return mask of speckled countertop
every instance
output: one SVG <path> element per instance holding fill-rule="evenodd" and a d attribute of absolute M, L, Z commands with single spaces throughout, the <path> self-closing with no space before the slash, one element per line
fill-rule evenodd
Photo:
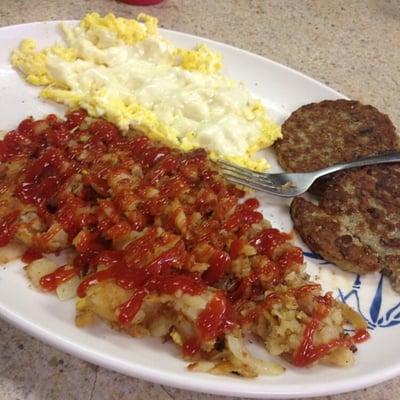
<path fill-rule="evenodd" d="M 158 6 L 135 7 L 109 0 L 0 0 L 0 26 L 35 21 L 59 19 L 79 19 L 88 11 L 111 12 L 128 17 L 144 10 L 160 18 L 160 26 L 206 37 L 246 49 L 297 69 L 329 85 L 350 97 L 372 104 L 388 114 L 396 125 L 400 127 L 400 54 L 397 47 L 400 42 L 400 2 L 380 0 L 338 0 L 334 1 L 316 0 L 166 0 Z M 36 400 L 71 399 L 84 400 L 185 399 L 202 400 L 223 398 L 197 394 L 145 382 L 105 370 L 58 351 L 30 337 L 4 322 L 0 321 L 0 400 L 23 399 Z M 335 396 L 324 397 L 323 400 L 396 400 L 400 398 L 400 378 L 357 392 Z"/>

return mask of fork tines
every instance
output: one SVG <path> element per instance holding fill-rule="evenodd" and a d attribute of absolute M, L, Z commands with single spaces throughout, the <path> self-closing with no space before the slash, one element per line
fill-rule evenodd
<path fill-rule="evenodd" d="M 230 182 L 250 187 L 256 190 L 264 191 L 273 193 L 277 193 L 281 191 L 270 179 L 267 174 L 254 171 L 241 167 L 231 163 L 224 160 L 219 160 L 218 163 L 224 175 Z"/>

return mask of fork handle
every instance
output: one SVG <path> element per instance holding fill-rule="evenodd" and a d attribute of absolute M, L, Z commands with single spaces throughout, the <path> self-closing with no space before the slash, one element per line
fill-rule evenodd
<path fill-rule="evenodd" d="M 400 162 L 400 152 L 394 152 L 396 153 L 391 153 L 380 155 L 368 157 L 349 162 L 345 163 L 336 164 L 332 166 L 322 169 L 318 171 L 318 177 L 342 170 L 353 168 L 366 166 L 376 164 L 387 163 Z"/>

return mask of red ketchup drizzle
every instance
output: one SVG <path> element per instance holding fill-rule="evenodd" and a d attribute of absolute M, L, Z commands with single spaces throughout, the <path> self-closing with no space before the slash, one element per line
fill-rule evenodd
<path fill-rule="evenodd" d="M 106 180 L 105 179 L 106 176 L 109 171 L 106 169 L 101 169 L 95 173 L 91 173 L 84 177 L 83 179 L 85 184 L 89 185 L 90 187 L 94 187 L 96 192 L 97 193 L 102 196 L 106 197 L 108 195 L 109 187 Z"/>
<path fill-rule="evenodd" d="M 288 270 L 294 265 L 299 265 L 303 264 L 304 260 L 303 253 L 301 249 L 297 248 L 292 248 L 292 249 L 285 251 L 277 260 L 273 265 L 272 271 L 273 275 L 272 274 L 271 282 L 275 285 L 281 282 Z"/>
<path fill-rule="evenodd" d="M 100 282 L 113 278 L 117 278 L 117 283 L 122 287 L 128 289 L 140 286 L 147 279 L 151 276 L 151 271 L 145 268 L 139 269 L 135 269 L 140 263 L 140 258 L 138 258 L 139 262 L 135 260 L 135 256 L 140 255 L 147 252 L 151 252 L 151 244 L 156 234 L 155 229 L 150 229 L 144 236 L 130 243 L 124 251 L 109 251 L 92 254 L 88 253 L 89 259 L 83 252 L 83 260 L 79 259 L 79 264 L 85 265 L 85 257 L 91 263 L 98 264 L 102 263 L 111 265 L 110 268 L 96 272 L 90 275 L 84 280 L 80 284 L 77 291 L 79 297 L 84 297 L 88 288 Z M 129 269 L 126 263 L 131 267 Z"/>
<path fill-rule="evenodd" d="M 58 146 L 62 146 L 66 145 L 70 138 L 70 132 L 68 128 L 67 128 L 65 124 L 58 124 L 45 130 L 44 135 L 48 144 L 58 147 Z"/>
<path fill-rule="evenodd" d="M 303 264 L 303 254 L 300 248 L 293 248 L 283 253 L 276 262 L 270 261 L 264 266 L 256 269 L 248 276 L 242 279 L 239 285 L 230 295 L 231 300 L 235 301 L 247 294 L 253 294 L 248 290 L 263 277 L 268 284 L 268 287 L 277 285 L 284 277 L 287 270 L 294 264 Z M 304 290 L 311 291 L 310 286 L 314 289 L 316 287 L 320 288 L 319 285 L 308 285 L 303 287 L 306 289 L 295 289 L 297 294 L 300 295 L 300 290 Z M 267 247 L 267 251 L 271 250 Z"/>
<path fill-rule="evenodd" d="M 10 242 L 15 232 L 16 228 L 14 224 L 18 218 L 20 213 L 19 209 L 14 211 L 1 219 L 0 220 L 0 247 L 5 246 Z"/>
<path fill-rule="evenodd" d="M 236 239 L 232 241 L 230 248 L 230 252 L 229 252 L 231 259 L 235 259 L 239 256 L 242 249 L 246 244 L 246 241 L 242 239 Z"/>
<path fill-rule="evenodd" d="M 46 120 L 50 126 L 52 126 L 58 122 L 58 117 L 54 114 L 49 114 L 46 118 Z"/>
<path fill-rule="evenodd" d="M 192 293 L 196 293 L 200 291 L 200 286 L 195 282 L 190 281 L 189 277 L 180 276 L 163 278 L 158 276 L 163 272 L 168 269 L 181 266 L 186 258 L 186 254 L 183 242 L 179 240 L 173 247 L 163 253 L 144 267 L 136 269 L 134 268 L 129 268 L 129 265 L 123 262 L 117 262 L 108 269 L 96 272 L 84 280 L 79 286 L 77 292 L 79 297 L 84 297 L 88 288 L 98 283 L 108 279 L 115 278 L 118 285 L 126 289 L 135 289 L 137 294 L 140 287 L 145 291 L 156 290 L 166 293 L 172 293 L 180 289 L 185 292 Z M 135 295 L 135 301 L 129 301 L 122 306 L 122 311 L 120 312 L 123 316 L 124 323 L 128 323 L 136 314 L 140 307 L 136 306 L 144 300 L 145 295 Z M 127 247 L 127 251 L 134 249 L 140 253 L 141 249 L 140 243 L 144 247 L 147 243 L 140 238 Z"/>
<path fill-rule="evenodd" d="M 90 141 L 94 144 L 100 144 L 98 143 L 109 144 L 114 143 L 120 135 L 117 127 L 113 124 L 107 121 L 103 120 L 95 120 L 89 127 L 89 132 L 91 133 L 91 137 Z"/>
<path fill-rule="evenodd" d="M 205 282 L 210 285 L 214 283 L 220 279 L 224 274 L 226 270 L 230 267 L 231 263 L 231 258 L 227 253 L 223 251 L 217 250 L 213 255 L 210 260 L 210 265 L 208 269 L 204 273 L 202 277 Z"/>
<path fill-rule="evenodd" d="M 154 147 L 150 153 L 148 154 L 144 160 L 148 165 L 153 165 L 160 162 L 160 161 L 164 159 L 171 153 L 171 149 L 167 147 Z M 164 174 L 167 173 L 167 170 L 163 168 L 164 172 Z M 163 167 L 161 161 L 161 167 Z"/>
<path fill-rule="evenodd" d="M 186 256 L 183 242 L 179 241 L 173 247 L 162 254 L 145 267 L 140 269 L 130 271 L 126 269 L 119 271 L 116 275 L 117 284 L 126 289 L 130 289 L 135 288 L 138 294 L 138 287 L 143 286 L 144 293 L 151 291 L 159 291 L 163 293 L 174 293 L 179 289 L 193 294 L 198 292 L 200 289 L 198 285 L 187 278 L 179 276 L 175 277 L 160 277 L 159 275 L 167 269 L 182 265 Z M 135 299 L 131 302 L 129 301 L 120 307 L 120 315 L 123 315 L 123 323 L 128 323 L 134 318 L 140 307 L 144 299 L 145 295 L 141 296 L 134 294 Z"/>
<path fill-rule="evenodd" d="M 258 200 L 254 198 L 252 198 L 245 200 L 245 202 L 243 204 L 243 208 L 247 210 L 253 210 L 259 207 L 260 205 L 260 204 Z"/>
<path fill-rule="evenodd" d="M 32 247 L 29 247 L 25 252 L 22 258 L 22 261 L 28 263 L 30 263 L 34 261 L 43 257 L 42 253 L 37 249 Z"/>
<path fill-rule="evenodd" d="M 119 307 L 119 315 L 118 319 L 121 324 L 126 324 L 130 323 L 140 309 L 146 295 L 150 292 L 157 292 L 167 294 L 173 294 L 180 290 L 184 293 L 187 293 L 192 295 L 199 294 L 203 291 L 204 287 L 201 283 L 188 276 L 170 275 L 162 276 L 153 277 L 144 284 L 142 289 L 135 289 L 135 290 L 131 298 L 125 303 Z"/>
<path fill-rule="evenodd" d="M 26 137 L 31 137 L 33 132 L 34 124 L 34 122 L 32 118 L 27 118 L 20 123 L 18 127 L 18 133 Z"/>
<path fill-rule="evenodd" d="M 109 266 L 109 268 L 98 271 L 86 277 L 78 286 L 77 293 L 79 297 L 84 297 L 88 288 L 102 281 L 113 278 L 115 277 L 118 270 L 124 267 L 123 251 L 115 250 L 103 250 L 97 254 L 87 253 L 78 254 L 75 258 L 74 263 L 75 268 L 82 273 L 85 273 L 88 266 L 92 264 L 97 266 L 102 265 Z"/>
<path fill-rule="evenodd" d="M 117 284 L 123 288 L 128 290 L 138 288 L 144 285 L 152 276 L 154 272 L 151 268 L 145 267 L 143 268 L 134 269 L 126 268 L 121 269 L 116 276 Z"/>
<path fill-rule="evenodd" d="M 76 198 L 71 198 L 63 205 L 62 209 L 58 212 L 56 216 L 58 221 L 61 225 L 64 231 L 69 234 L 71 238 L 75 237 L 83 227 L 96 223 L 96 216 L 93 214 L 82 212 L 77 212 L 78 209 L 84 207 L 84 203 Z"/>
<path fill-rule="evenodd" d="M 204 289 L 204 285 L 200 281 L 195 279 L 194 277 L 182 275 L 167 275 L 153 278 L 145 285 L 149 290 L 153 291 L 157 291 L 161 293 L 168 294 L 173 294 L 180 290 L 184 293 L 192 295 L 197 295 L 201 293 Z"/>
<path fill-rule="evenodd" d="M 128 222 L 124 221 L 120 221 L 115 224 L 107 230 L 107 235 L 112 239 L 116 239 L 125 235 L 129 233 L 132 229 L 131 225 Z"/>
<path fill-rule="evenodd" d="M 195 336 L 188 339 L 183 343 L 182 348 L 182 354 L 187 357 L 192 357 L 197 354 L 200 350 L 201 346 L 201 342 L 199 338 Z"/>
<path fill-rule="evenodd" d="M 157 233 L 156 229 L 150 228 L 152 229 L 147 230 L 145 234 L 141 237 L 133 241 L 127 246 L 125 251 L 126 259 L 131 268 L 138 267 L 141 263 L 142 259 L 141 257 L 152 252 L 153 250 Z"/>
<path fill-rule="evenodd" d="M 162 187 L 162 193 L 167 197 L 174 197 L 176 196 L 185 189 L 187 185 L 183 180 L 181 177 L 177 176 L 172 178 L 168 181 L 168 185 Z"/>
<path fill-rule="evenodd" d="M 259 212 L 245 209 L 245 210 L 234 213 L 224 224 L 223 228 L 229 231 L 233 231 L 243 226 L 247 226 L 251 225 L 255 223 L 259 223 L 263 218 L 262 214 Z"/>
<path fill-rule="evenodd" d="M 166 251 L 159 256 L 145 267 L 150 273 L 151 275 L 160 274 L 164 269 L 175 267 L 179 267 L 183 265 L 187 255 L 185 249 L 184 243 L 180 239 L 172 248 Z"/>
<path fill-rule="evenodd" d="M 62 176 L 60 171 L 63 161 L 62 156 L 58 150 L 50 148 L 45 152 L 36 160 L 32 163 L 26 172 L 25 182 L 21 183 L 17 189 L 17 196 L 24 202 L 30 204 L 34 204 L 42 208 L 46 200 L 48 200 L 57 190 L 62 181 Z"/>
<path fill-rule="evenodd" d="M 47 291 L 52 291 L 56 289 L 60 284 L 70 279 L 76 275 L 76 271 L 69 266 L 61 266 L 55 270 L 55 271 L 44 276 L 40 279 L 39 283 L 42 288 Z"/>
<path fill-rule="evenodd" d="M 93 264 L 96 265 L 104 264 L 110 266 L 117 266 L 124 265 L 124 251 L 120 250 L 103 250 L 98 255 L 97 254 L 93 260 Z"/>
<path fill-rule="evenodd" d="M 266 229 L 261 232 L 252 238 L 249 242 L 249 244 L 255 247 L 258 254 L 264 254 L 271 258 L 275 249 L 280 245 L 290 239 L 290 235 L 286 233 L 280 232 L 279 230 L 271 228 L 272 229 Z"/>
<path fill-rule="evenodd" d="M 146 136 L 136 136 L 136 137 L 130 140 L 129 144 L 131 149 L 135 156 L 136 155 L 140 155 L 143 150 L 149 145 L 150 141 Z"/>
<path fill-rule="evenodd" d="M 13 158 L 15 156 L 20 153 L 20 147 L 18 141 L 19 137 L 16 131 L 11 131 L 5 135 L 4 139 L 0 141 L 0 159 L 2 162 L 6 162 Z"/>
<path fill-rule="evenodd" d="M 85 110 L 81 109 L 71 111 L 67 116 L 67 119 L 66 124 L 69 129 L 72 129 L 77 127 L 80 126 L 83 121 L 86 117 L 87 116 L 87 112 Z"/>
<path fill-rule="evenodd" d="M 25 154 L 29 154 L 33 147 L 31 141 L 33 138 L 33 130 L 35 122 L 31 118 L 27 118 L 21 122 L 16 130 L 11 131 L 6 134 L 3 140 L 0 140 L 0 160 L 4 162 L 9 161 L 15 157 L 20 156 Z"/>
<path fill-rule="evenodd" d="M 142 304 L 147 293 L 145 289 L 137 289 L 134 293 L 130 299 L 125 303 L 119 307 L 119 311 L 118 320 L 121 324 L 125 325 L 132 321 L 135 316 L 139 310 Z"/>
<path fill-rule="evenodd" d="M 232 317 L 232 312 L 230 304 L 223 293 L 218 293 L 207 305 L 205 309 L 201 311 L 197 319 L 196 324 L 201 340 L 212 340 L 224 333 L 228 329 L 232 328 L 234 324 Z"/>
<path fill-rule="evenodd" d="M 148 200 L 144 202 L 142 209 L 148 213 L 149 214 L 154 216 L 161 215 L 163 212 L 169 200 L 165 197 L 157 197 Z"/>
<path fill-rule="evenodd" d="M 279 258 L 277 262 L 281 271 L 284 272 L 288 270 L 294 264 L 298 264 L 300 265 L 304 263 L 304 258 L 302 250 L 299 248 L 294 248 L 292 249 L 287 251 L 282 254 Z"/>
<path fill-rule="evenodd" d="M 328 294 L 323 302 L 319 302 L 314 316 L 305 328 L 303 340 L 296 352 L 294 353 L 292 362 L 295 366 L 302 367 L 308 366 L 326 355 L 335 348 L 340 347 L 349 347 L 356 343 L 360 343 L 368 339 L 370 336 L 367 330 L 361 329 L 356 330 L 354 336 L 345 336 L 334 339 L 327 343 L 318 345 L 314 345 L 314 335 L 321 323 L 322 319 L 328 315 L 332 302 L 332 297 Z"/>
<path fill-rule="evenodd" d="M 77 290 L 77 295 L 80 297 L 84 297 L 89 287 L 93 286 L 101 282 L 115 277 L 116 273 L 116 268 L 112 267 L 108 268 L 109 269 L 99 271 L 91 275 L 81 282 Z"/>
<path fill-rule="evenodd" d="M 76 250 L 78 254 L 75 256 L 73 264 L 79 270 L 81 274 L 85 274 L 91 265 L 95 265 L 94 262 L 103 251 L 107 250 L 106 244 L 101 242 L 101 238 L 98 232 L 82 231 L 77 237 L 79 240 L 75 239 L 74 243 Z"/>
<path fill-rule="evenodd" d="M 321 290 L 321 286 L 318 284 L 309 284 L 297 288 L 291 289 L 290 288 L 290 293 L 294 295 L 297 298 L 301 298 L 310 294 L 316 290 Z"/>

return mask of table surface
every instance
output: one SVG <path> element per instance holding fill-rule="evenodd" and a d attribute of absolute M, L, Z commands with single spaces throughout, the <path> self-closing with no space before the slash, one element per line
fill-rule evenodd
<path fill-rule="evenodd" d="M 400 90 L 400 53 L 397 48 L 400 41 L 400 2 L 396 0 L 338 0 L 334 1 L 318 0 L 201 0 L 166 0 L 158 6 L 136 7 L 109 0 L 0 0 L 0 26 L 43 20 L 80 19 L 85 13 L 93 11 L 103 13 L 112 11 L 120 16 L 129 17 L 143 11 L 158 17 L 162 27 L 206 37 L 248 50 L 287 65 L 321 81 L 350 97 L 374 105 L 389 115 L 395 125 L 400 126 L 399 94 Z M 223 397 L 198 394 L 146 382 L 108 371 L 56 350 L 34 339 L 0 320 L 0 400 L 17 399 L 41 400 L 46 399 L 107 400 L 163 399 L 223 400 Z M 318 400 L 389 400 L 400 399 L 400 377 L 386 383 L 352 393 L 320 398 Z"/>

